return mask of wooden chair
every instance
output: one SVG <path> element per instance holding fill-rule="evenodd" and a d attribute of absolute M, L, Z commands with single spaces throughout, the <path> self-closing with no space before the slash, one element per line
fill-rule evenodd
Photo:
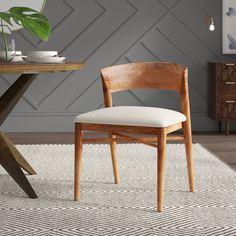
<path fill-rule="evenodd" d="M 116 142 L 122 140 L 128 140 L 137 141 L 150 146 L 157 148 L 158 159 L 157 164 L 157 209 L 160 213 L 163 209 L 165 168 L 166 144 L 168 134 L 183 128 L 183 136 L 169 136 L 167 140 L 183 140 L 185 144 L 188 172 L 189 188 L 192 193 L 194 190 L 194 185 L 192 153 L 192 139 L 189 101 L 188 84 L 188 70 L 186 66 L 177 64 L 156 62 L 152 63 L 137 63 L 113 66 L 101 70 L 104 98 L 106 108 L 101 109 L 82 114 L 75 118 L 75 168 L 74 191 L 74 198 L 76 201 L 80 199 L 80 181 L 82 154 L 82 143 L 110 141 L 110 145 L 115 184 L 119 183 L 119 174 L 116 153 Z M 153 88 L 176 91 L 180 94 L 181 112 L 161 108 L 134 106 L 127 106 L 112 107 L 112 93 L 132 89 L 139 89 L 141 88 Z M 110 134 L 108 139 L 83 139 L 83 130 L 106 132 Z M 129 136 L 129 134 L 143 134 L 154 135 L 155 144 L 150 138 L 139 138 Z"/>

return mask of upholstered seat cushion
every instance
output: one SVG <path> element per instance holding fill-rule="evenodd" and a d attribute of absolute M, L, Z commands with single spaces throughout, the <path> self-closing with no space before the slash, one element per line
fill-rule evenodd
<path fill-rule="evenodd" d="M 107 124 L 120 125 L 135 126 L 158 127 L 167 127 L 174 124 L 185 121 L 186 119 L 185 115 L 179 112 L 173 110 L 161 108 L 152 107 L 132 106 L 120 106 L 114 107 L 105 108 L 93 111 L 79 115 L 75 118 L 75 122 L 78 123 Z"/>

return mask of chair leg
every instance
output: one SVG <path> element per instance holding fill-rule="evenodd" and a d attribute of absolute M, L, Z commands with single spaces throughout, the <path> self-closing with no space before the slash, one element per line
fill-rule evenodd
<path fill-rule="evenodd" d="M 186 156 L 188 172 L 189 186 L 190 192 L 194 192 L 194 170 L 193 166 L 192 151 L 192 136 L 190 124 L 189 124 L 186 122 L 184 122 L 183 125 L 184 136 L 185 146 Z"/>
<path fill-rule="evenodd" d="M 110 144 L 111 156 L 112 160 L 113 172 L 114 176 L 114 180 L 115 184 L 118 184 L 120 180 L 119 171 L 117 160 L 116 147 L 116 143 L 115 141 L 111 141 Z M 111 134 L 109 134 L 110 139 L 111 138 L 114 138 L 115 136 Z"/>
<path fill-rule="evenodd" d="M 75 126 L 75 155 L 74 172 L 74 200 L 77 201 L 80 199 L 80 176 L 81 172 L 82 154 L 82 149 L 83 145 L 82 141 L 83 137 L 83 132 L 79 123 L 76 123 Z"/>
<path fill-rule="evenodd" d="M 166 143 L 167 137 L 166 139 L 167 134 L 166 132 L 166 128 L 164 128 L 160 130 L 160 132 L 158 142 L 158 155 L 157 178 L 157 209 L 159 212 L 163 211 L 164 193 L 165 174 L 165 167 L 166 149 Z"/>

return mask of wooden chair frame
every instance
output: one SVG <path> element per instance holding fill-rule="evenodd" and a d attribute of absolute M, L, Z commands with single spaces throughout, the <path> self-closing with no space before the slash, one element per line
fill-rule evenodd
<path fill-rule="evenodd" d="M 175 124 L 168 127 L 161 128 L 151 127 L 115 125 L 101 124 L 75 123 L 75 169 L 74 192 L 74 198 L 76 201 L 80 199 L 80 182 L 82 155 L 82 149 L 83 143 L 96 143 L 109 141 L 110 145 L 113 169 L 115 183 L 118 184 L 120 179 L 116 154 L 116 143 L 119 141 L 132 141 L 139 142 L 157 148 L 157 155 L 158 159 L 157 164 L 157 209 L 160 213 L 163 209 L 164 195 L 165 168 L 166 144 L 167 140 L 183 140 L 185 144 L 186 156 L 188 172 L 189 188 L 192 193 L 194 190 L 194 175 L 192 155 L 192 142 L 191 125 L 189 99 L 188 84 L 188 70 L 186 66 L 177 64 L 155 62 L 153 63 L 136 63 L 109 67 L 101 70 L 101 75 L 103 87 L 104 101 L 106 107 L 112 107 L 112 93 L 129 89 L 144 88 L 154 88 L 177 91 L 180 95 L 181 111 L 186 117 L 186 121 Z M 83 130 L 106 132 L 109 133 L 109 138 L 83 139 Z M 128 134 L 143 134 L 154 135 L 154 138 L 140 138 L 132 137 Z M 168 134 L 180 129 L 183 129 L 183 136 L 167 136 Z"/>

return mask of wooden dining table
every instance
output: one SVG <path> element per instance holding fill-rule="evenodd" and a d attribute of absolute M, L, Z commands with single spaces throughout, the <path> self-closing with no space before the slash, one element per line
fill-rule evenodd
<path fill-rule="evenodd" d="M 19 78 L 6 90 L 0 98 L 0 126 L 1 126 L 17 103 L 20 100 L 24 93 L 37 76 L 38 74 L 43 73 L 54 73 L 80 70 L 84 67 L 84 63 L 76 62 L 71 63 L 67 61 L 66 63 L 56 64 L 20 63 L 0 63 L 0 75 L 5 74 L 20 74 Z M 37 195 L 22 170 L 23 169 L 31 175 L 35 175 L 36 173 L 34 170 L 4 132 L 0 129 L 0 164 L 30 198 L 37 198 Z"/>

